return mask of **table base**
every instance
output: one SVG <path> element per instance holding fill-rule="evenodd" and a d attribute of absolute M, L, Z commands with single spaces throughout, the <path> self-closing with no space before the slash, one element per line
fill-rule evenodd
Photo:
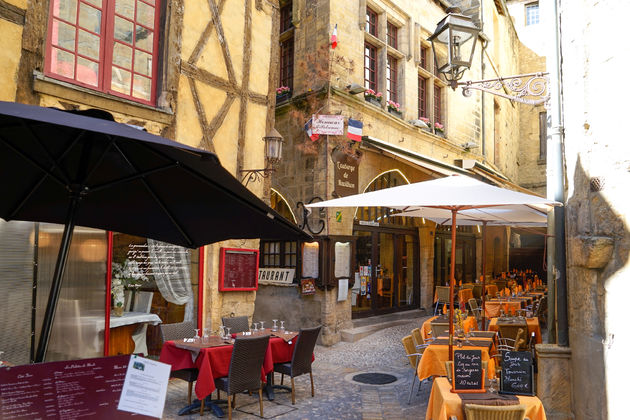
<path fill-rule="evenodd" d="M 209 411 L 215 416 L 221 418 L 225 416 L 225 413 L 218 404 L 227 404 L 227 400 L 211 400 L 211 396 L 207 396 L 204 401 L 204 411 Z M 195 399 L 191 404 L 179 410 L 178 413 L 179 416 L 192 414 L 194 412 L 199 412 L 201 407 L 201 402 L 199 399 Z"/>
<path fill-rule="evenodd" d="M 275 397 L 274 389 L 279 389 L 286 390 L 290 392 L 291 391 L 291 387 L 283 385 L 278 385 L 272 384 L 273 375 L 273 371 L 268 374 L 267 375 L 267 381 L 264 387 L 263 386 L 263 391 L 267 396 L 268 401 L 272 401 L 276 398 Z"/>

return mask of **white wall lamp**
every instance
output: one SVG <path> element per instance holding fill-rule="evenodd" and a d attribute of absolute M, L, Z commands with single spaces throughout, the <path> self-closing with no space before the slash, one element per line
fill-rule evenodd
<path fill-rule="evenodd" d="M 282 150 L 284 141 L 282 136 L 274 127 L 263 139 L 265 143 L 265 168 L 261 169 L 244 169 L 239 171 L 242 175 L 242 180 L 245 180 L 245 186 L 247 186 L 250 181 L 260 182 L 264 178 L 268 178 L 275 170 L 275 166 L 282 160 Z"/>

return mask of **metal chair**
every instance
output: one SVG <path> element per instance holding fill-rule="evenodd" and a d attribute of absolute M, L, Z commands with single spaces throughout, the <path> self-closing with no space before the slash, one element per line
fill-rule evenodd
<path fill-rule="evenodd" d="M 185 321 L 180 323 L 164 324 L 160 324 L 160 329 L 162 337 L 162 343 L 173 340 L 187 338 L 195 337 L 195 329 L 192 321 Z M 194 368 L 189 368 L 172 371 L 171 370 L 170 377 L 178 378 L 188 382 L 188 405 L 192 404 L 191 403 L 192 390 L 193 382 L 196 381 L 199 373 L 198 369 Z"/>
<path fill-rule="evenodd" d="M 523 405 L 494 406 L 470 404 L 466 404 L 464 408 L 466 420 L 529 420 L 525 417 L 526 411 L 526 407 Z"/>
<path fill-rule="evenodd" d="M 479 308 L 476 299 L 473 298 L 468 300 L 468 305 L 473 315 L 477 321 L 478 324 L 482 319 L 481 308 Z M 485 329 L 483 325 L 481 329 Z"/>
<path fill-rule="evenodd" d="M 289 375 L 291 379 L 291 392 L 292 404 L 295 404 L 295 393 L 294 378 L 303 374 L 309 373 L 311 384 L 311 393 L 314 398 L 314 386 L 311 366 L 313 357 L 312 357 L 317 338 L 321 329 L 321 325 L 313 328 L 300 329 L 294 349 L 291 362 L 287 363 L 280 363 L 274 364 L 274 372 L 282 373 L 281 380 L 281 384 L 283 383 L 284 375 Z"/>
<path fill-rule="evenodd" d="M 433 322 L 431 322 L 432 338 L 436 339 L 441 336 L 449 335 L 449 323 Z"/>
<path fill-rule="evenodd" d="M 249 324 L 247 316 L 237 316 L 235 317 L 222 317 L 222 322 L 223 326 L 230 328 L 230 333 L 237 333 L 242 332 L 249 331 Z"/>
<path fill-rule="evenodd" d="M 408 404 L 410 404 L 413 391 L 417 377 L 417 368 L 421 358 L 424 351 L 428 345 L 426 344 L 419 345 L 415 345 L 413 339 L 411 335 L 402 338 L 402 343 L 405 349 L 408 360 L 413 371 L 413 378 L 410 389 L 408 401 Z M 418 392 L 420 390 L 421 382 L 419 382 Z"/>
<path fill-rule="evenodd" d="M 232 420 L 232 409 L 235 404 L 235 398 L 236 394 L 244 391 L 258 391 L 260 410 L 260 417 L 263 417 L 262 387 L 261 378 L 261 371 L 268 345 L 270 336 L 265 335 L 256 337 L 238 337 L 235 341 L 231 358 L 228 376 L 215 379 L 215 385 L 218 390 L 222 390 L 226 392 L 228 396 L 228 419 Z M 202 399 L 200 414 L 203 415 L 204 403 Z"/>
<path fill-rule="evenodd" d="M 434 315 L 438 315 L 440 312 L 440 308 L 443 308 L 445 306 L 450 306 L 450 288 L 447 286 L 436 286 L 437 301 L 435 306 Z"/>

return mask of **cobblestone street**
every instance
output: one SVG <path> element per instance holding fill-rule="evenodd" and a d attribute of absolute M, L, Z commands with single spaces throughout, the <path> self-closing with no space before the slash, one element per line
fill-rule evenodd
<path fill-rule="evenodd" d="M 287 419 L 362 419 L 366 420 L 389 419 L 420 419 L 424 418 L 431 385 L 428 381 L 422 384 L 419 393 L 413 393 L 411 404 L 407 404 L 413 372 L 408 362 L 400 338 L 410 334 L 411 330 L 420 326 L 429 317 L 422 317 L 410 322 L 379 331 L 353 343 L 341 342 L 331 347 L 317 346 L 315 350 L 315 361 L 313 365 L 315 388 L 315 398 L 310 397 L 310 383 L 308 375 L 295 378 L 296 390 L 296 405 L 291 404 L 290 392 L 277 391 L 273 402 L 264 398 L 264 418 Z M 177 412 L 186 405 L 187 391 L 187 383 L 173 378 L 169 387 L 164 415 L 164 419 L 192 419 L 200 417 L 198 411 L 190 415 L 178 416 Z M 236 402 L 236 408 L 233 412 L 233 419 L 250 419 L 259 418 L 259 408 L 257 395 L 238 394 Z M 386 385 L 363 385 L 351 380 L 354 375 L 365 372 L 380 372 L 396 376 L 397 381 Z M 280 375 L 276 375 L 276 384 L 279 384 Z M 214 416 L 208 412 L 204 412 L 204 416 Z"/>

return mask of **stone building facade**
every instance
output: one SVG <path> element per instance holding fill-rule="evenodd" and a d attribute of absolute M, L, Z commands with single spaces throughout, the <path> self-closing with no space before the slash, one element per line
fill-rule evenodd
<path fill-rule="evenodd" d="M 422 220 L 389 221 L 385 212 L 370 214 L 360 209 L 315 210 L 303 220 L 302 204 L 380 188 L 398 183 L 411 183 L 454 174 L 471 175 L 501 186 L 520 189 L 519 161 L 531 160 L 530 151 L 520 148 L 521 143 L 538 142 L 538 131 L 532 129 L 531 108 L 486 94 L 474 93 L 468 98 L 453 90 L 436 72 L 429 37 L 446 13 L 446 3 L 437 1 L 314 1 L 295 0 L 281 2 L 279 46 L 279 86 L 290 87 L 290 95 L 277 96 L 275 127 L 285 138 L 284 158 L 272 177 L 272 194 L 281 197 L 284 208 L 291 209 L 297 223 L 313 228 L 320 243 L 320 257 L 324 269 L 314 295 L 303 295 L 298 287 L 302 277 L 298 265 L 295 283 L 287 286 L 263 285 L 256 298 L 255 318 L 293 319 L 324 326 L 322 340 L 327 345 L 341 340 L 342 330 L 352 325 L 351 318 L 412 308 L 430 308 L 433 302 L 433 292 L 449 256 L 442 253 L 447 234 L 431 222 Z M 536 58 L 519 41 L 503 2 L 485 1 L 467 8 L 466 12 L 482 25 L 485 42 L 478 43 L 472 66 L 465 79 L 494 78 L 521 73 L 536 67 Z M 321 135 L 314 142 L 305 133 L 305 126 L 313 114 L 341 115 L 346 126 L 349 118 L 363 122 L 362 142 L 352 142 L 345 135 Z M 460 228 L 463 247 L 457 257 L 462 267 L 462 279 L 473 281 L 481 272 L 481 233 L 475 228 Z M 338 279 L 324 265 L 334 266 L 334 245 L 347 242 L 353 245 L 348 299 L 339 300 Z M 354 164 L 357 174 L 350 191 L 339 189 L 339 155 Z M 360 312 L 362 296 L 367 296 L 361 273 L 366 269 L 376 272 L 368 275 L 377 291 L 376 301 Z M 490 235 L 499 250 L 507 250 L 510 230 L 496 227 Z M 394 257 L 387 263 L 372 261 L 377 254 L 361 247 L 378 247 L 380 259 L 388 258 L 383 250 L 391 246 Z M 383 94 L 380 102 L 353 90 L 356 84 Z M 488 271 L 502 272 L 508 268 L 510 262 L 492 258 Z M 387 293 L 388 273 L 394 272 L 394 305 Z M 544 175 L 544 169 L 523 182 L 536 186 Z M 332 50 L 329 40 L 334 27 L 337 31 L 338 45 Z M 401 112 L 392 112 L 386 104 L 387 99 L 399 103 Z M 287 249 L 280 244 L 269 244 L 270 249 Z M 487 256 L 494 257 L 494 247 L 488 247 Z M 530 54 L 523 60 L 514 51 Z M 442 124 L 444 132 L 434 129 Z M 428 127 L 419 122 L 424 118 Z"/>
<path fill-rule="evenodd" d="M 47 0 L 43 1 L 9 0 L 0 3 L 0 33 L 5 43 L 0 54 L 0 99 L 68 110 L 95 108 L 110 112 L 117 122 L 127 123 L 185 144 L 215 152 L 226 169 L 240 179 L 242 169 L 265 167 L 263 136 L 273 128 L 274 114 L 276 65 L 273 59 L 277 52 L 277 30 L 279 8 L 276 0 L 210 1 L 182 0 L 91 0 L 83 1 Z M 199 287 L 203 288 L 203 326 L 217 331 L 221 316 L 252 315 L 256 292 L 219 293 L 218 286 L 219 247 L 258 248 L 258 240 L 244 240 L 211 245 L 201 249 L 206 263 Z M 259 196 L 264 196 L 264 185 L 252 183 L 248 186 Z"/>

